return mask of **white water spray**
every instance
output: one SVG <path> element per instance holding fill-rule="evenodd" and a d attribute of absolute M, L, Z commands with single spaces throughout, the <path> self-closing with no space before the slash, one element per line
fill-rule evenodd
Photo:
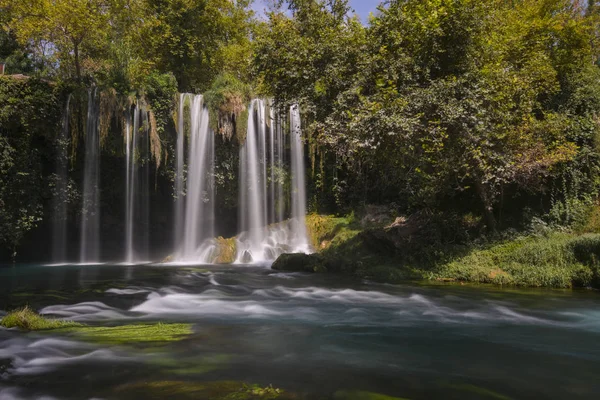
<path fill-rule="evenodd" d="M 98 128 L 99 114 L 99 104 L 97 92 L 97 88 L 93 88 L 88 91 L 88 103 L 87 118 L 85 136 L 85 156 L 82 211 L 80 249 L 80 262 L 85 263 L 95 263 L 99 261 L 100 257 L 99 251 L 100 237 L 100 230 L 99 223 L 100 219 L 99 166 L 100 162 L 99 145 L 99 132 Z"/>
<path fill-rule="evenodd" d="M 69 111 L 71 96 L 70 93 L 67 98 L 62 121 L 62 128 L 57 143 L 56 184 L 55 193 L 53 201 L 53 207 L 55 211 L 53 229 L 53 246 L 52 257 L 53 263 L 65 263 L 67 259 L 67 228 L 68 178 L 68 155 L 69 133 L 69 119 L 70 115 Z"/>
<path fill-rule="evenodd" d="M 186 185 L 185 212 L 183 219 L 183 231 L 181 237 L 180 249 L 177 259 L 183 261 L 210 262 L 204 258 L 209 256 L 202 249 L 201 242 L 214 236 L 214 186 L 212 180 L 214 157 L 214 138 L 209 126 L 209 114 L 201 95 L 195 95 L 192 101 L 191 108 L 191 126 L 189 146 L 189 164 Z"/>

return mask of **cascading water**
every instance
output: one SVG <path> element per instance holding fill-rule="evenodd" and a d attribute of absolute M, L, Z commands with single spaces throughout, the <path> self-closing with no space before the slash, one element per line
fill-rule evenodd
<path fill-rule="evenodd" d="M 262 153 L 260 137 L 264 137 L 264 102 L 260 100 L 253 100 L 250 106 L 249 113 L 246 140 L 240 149 L 240 205 L 240 220 L 241 236 L 238 241 L 238 262 L 265 261 L 265 256 L 263 243 L 267 222 L 264 205 L 266 201 L 265 194 L 266 184 L 265 180 L 266 172 L 263 174 L 260 155 Z"/>
<path fill-rule="evenodd" d="M 148 111 L 145 107 L 141 107 L 141 111 L 143 132 L 141 144 L 140 157 L 142 165 L 140 174 L 139 195 L 138 199 L 140 212 L 138 217 L 140 232 L 139 236 L 141 240 L 137 251 L 141 261 L 149 260 L 150 218 L 150 172 L 151 168 L 150 163 L 150 124 Z"/>
<path fill-rule="evenodd" d="M 269 170 L 270 174 L 269 185 L 269 198 L 270 202 L 269 207 L 269 223 L 279 222 L 276 219 L 276 190 L 275 167 L 276 160 L 275 159 L 275 154 L 276 146 L 275 142 L 276 120 L 274 109 L 270 107 L 270 113 L 269 117 L 270 123 L 269 135 L 270 159 L 271 164 Z"/>
<path fill-rule="evenodd" d="M 209 110 L 205 107 L 202 95 L 195 95 L 191 102 L 190 118 L 189 163 L 186 182 L 186 193 L 182 221 L 175 221 L 182 224 L 175 228 L 176 232 L 183 227 L 183 230 L 176 234 L 182 239 L 175 244 L 179 246 L 177 261 L 190 262 L 211 262 L 211 255 L 213 248 L 211 240 L 214 236 L 214 186 L 212 177 L 214 161 L 214 135 L 209 127 Z M 178 174 L 176 185 L 180 183 L 183 161 L 183 128 L 184 124 L 181 120 L 178 125 L 180 129 L 177 154 Z M 183 108 L 180 104 L 180 118 L 183 118 Z"/>
<path fill-rule="evenodd" d="M 178 119 L 177 128 L 176 157 L 175 193 L 175 211 L 174 248 L 178 248 L 182 242 L 183 234 L 185 197 L 184 186 L 184 161 L 185 156 L 184 152 L 185 132 L 185 106 L 186 102 L 190 97 L 190 95 L 181 93 L 179 97 Z"/>
<path fill-rule="evenodd" d="M 240 148 L 240 233 L 237 243 L 237 263 L 272 261 L 283 252 L 311 252 L 305 223 L 306 205 L 306 197 L 304 173 L 303 146 L 301 136 L 299 112 L 296 105 L 290 110 L 292 178 L 292 220 L 283 221 L 284 209 L 283 185 L 279 176 L 283 170 L 284 141 L 281 128 L 281 121 L 272 110 L 269 114 L 270 124 L 267 123 L 265 116 L 265 101 L 255 99 L 250 105 L 246 140 Z M 265 134 L 269 127 L 269 144 Z M 270 182 L 267 182 L 267 169 L 269 173 Z M 267 159 L 267 145 L 270 150 Z"/>
<path fill-rule="evenodd" d="M 85 136 L 85 154 L 83 190 L 80 247 L 80 261 L 83 263 L 94 263 L 99 261 L 100 257 L 99 251 L 100 237 L 99 217 L 100 219 L 99 166 L 100 162 L 99 155 L 99 132 L 98 128 L 99 116 L 99 101 L 96 88 L 88 90 L 88 101 L 87 118 Z"/>
<path fill-rule="evenodd" d="M 266 101 L 257 99 L 250 103 L 246 138 L 239 150 L 239 223 L 240 233 L 236 238 L 236 263 L 266 262 L 272 261 L 284 252 L 311 252 L 305 223 L 306 203 L 303 151 L 298 107 L 291 108 L 289 116 L 290 122 L 292 184 L 291 197 L 292 211 L 290 220 L 284 220 L 287 200 L 284 191 L 286 142 L 283 128 L 284 120 L 274 109 L 268 107 Z M 172 260 L 177 263 L 213 263 L 219 253 L 219 246 L 215 238 L 215 192 L 214 188 L 215 138 L 209 127 L 209 114 L 201 95 L 181 94 L 179 98 L 176 152 L 174 235 L 175 253 Z M 186 155 L 186 136 L 188 141 Z"/>
<path fill-rule="evenodd" d="M 129 264 L 138 263 L 148 259 L 148 196 L 147 167 L 142 172 L 140 164 L 144 156 L 148 156 L 148 128 L 146 109 L 138 103 L 133 108 L 133 124 L 131 120 L 131 110 L 127 110 L 125 118 L 126 173 L 125 208 L 125 262 Z"/>
<path fill-rule="evenodd" d="M 53 227 L 53 241 L 52 258 L 54 263 L 65 263 L 67 259 L 66 249 L 67 237 L 67 208 L 68 196 L 67 192 L 68 186 L 68 154 L 70 106 L 71 94 L 69 94 L 67 98 L 62 120 L 62 128 L 57 143 L 56 184 L 53 202 L 53 208 L 55 212 Z"/>
<path fill-rule="evenodd" d="M 301 125 L 299 109 L 297 105 L 293 105 L 290 110 L 291 163 L 292 179 L 292 192 L 291 196 L 292 202 L 292 230 L 293 246 L 297 251 L 304 252 L 310 252 L 310 248 L 305 220 L 306 214 L 306 196 L 305 173 L 303 145 L 301 134 Z"/>
<path fill-rule="evenodd" d="M 285 199 L 284 194 L 283 174 L 284 152 L 285 146 L 282 125 L 282 121 L 281 117 L 277 115 L 276 120 L 276 136 L 277 140 L 276 167 L 277 174 L 276 185 L 276 194 L 277 222 L 280 222 L 284 220 Z"/>

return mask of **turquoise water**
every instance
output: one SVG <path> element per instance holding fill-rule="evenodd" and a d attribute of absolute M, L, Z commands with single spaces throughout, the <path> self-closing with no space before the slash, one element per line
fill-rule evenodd
<path fill-rule="evenodd" d="M 340 391 L 365 391 L 412 399 L 511 399 L 544 398 L 594 399 L 600 396 L 600 294 L 592 291 L 508 290 L 454 286 L 392 285 L 373 284 L 330 275 L 283 274 L 264 268 L 245 266 L 226 267 L 122 266 L 48 266 L 24 265 L 0 268 L 0 314 L 27 304 L 44 314 L 102 326 L 149 322 L 192 322 L 194 334 L 182 341 L 164 344 L 99 345 L 52 333 L 26 333 L 0 328 L 0 399 L 92 399 L 144 398 L 123 390 L 130 385 L 166 381 L 198 383 L 231 380 L 281 388 L 303 399 L 339 398 Z"/>

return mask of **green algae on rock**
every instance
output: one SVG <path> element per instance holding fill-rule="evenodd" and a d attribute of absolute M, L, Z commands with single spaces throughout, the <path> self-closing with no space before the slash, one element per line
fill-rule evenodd
<path fill-rule="evenodd" d="M 192 325 L 183 323 L 160 323 L 156 324 L 139 324 L 108 327 L 80 326 L 72 328 L 67 328 L 60 330 L 64 333 L 71 333 L 75 336 L 87 341 L 108 344 L 124 344 L 139 343 L 162 342 L 171 342 L 181 340 L 192 333 Z"/>
<path fill-rule="evenodd" d="M 153 382 L 139 382 L 118 387 L 116 390 L 119 394 L 123 394 L 130 398 L 159 399 L 169 398 L 186 399 L 234 400 L 289 400 L 296 399 L 297 397 L 280 389 L 271 386 L 263 387 L 256 385 L 249 385 L 241 382 L 231 381 L 202 382 L 182 381 L 155 381 Z"/>
<path fill-rule="evenodd" d="M 407 400 L 404 398 L 394 397 L 382 394 L 372 392 L 362 391 L 337 391 L 332 398 L 335 400 Z"/>

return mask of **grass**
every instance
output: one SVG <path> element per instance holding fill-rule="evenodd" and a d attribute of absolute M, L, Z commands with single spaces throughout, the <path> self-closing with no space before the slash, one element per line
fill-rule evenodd
<path fill-rule="evenodd" d="M 360 227 L 357 227 L 352 217 L 342 217 L 326 216 L 314 214 L 310 214 L 306 218 L 307 229 L 313 246 L 316 250 L 321 251 L 343 243 L 355 237 L 360 231 Z"/>
<path fill-rule="evenodd" d="M 55 329 L 80 327 L 84 325 L 75 322 L 48 318 L 42 316 L 32 310 L 28 305 L 24 307 L 10 312 L 0 320 L 0 326 L 7 328 L 18 328 L 24 330 L 31 331 L 48 330 Z"/>
<path fill-rule="evenodd" d="M 429 278 L 508 285 L 539 287 L 569 288 L 575 286 L 597 286 L 600 261 L 600 234 L 588 234 L 579 236 L 567 233 L 555 233 L 544 236 L 529 236 L 492 245 L 486 248 L 475 249 L 467 255 L 442 266 L 431 274 Z"/>
<path fill-rule="evenodd" d="M 175 323 L 170 324 L 159 323 L 157 324 L 141 324 L 105 327 L 82 326 L 71 328 L 62 329 L 62 333 L 72 333 L 76 336 L 84 340 L 104 344 L 125 344 L 138 343 L 161 342 L 169 342 L 178 341 L 191 334 L 192 330 L 191 324 Z"/>

